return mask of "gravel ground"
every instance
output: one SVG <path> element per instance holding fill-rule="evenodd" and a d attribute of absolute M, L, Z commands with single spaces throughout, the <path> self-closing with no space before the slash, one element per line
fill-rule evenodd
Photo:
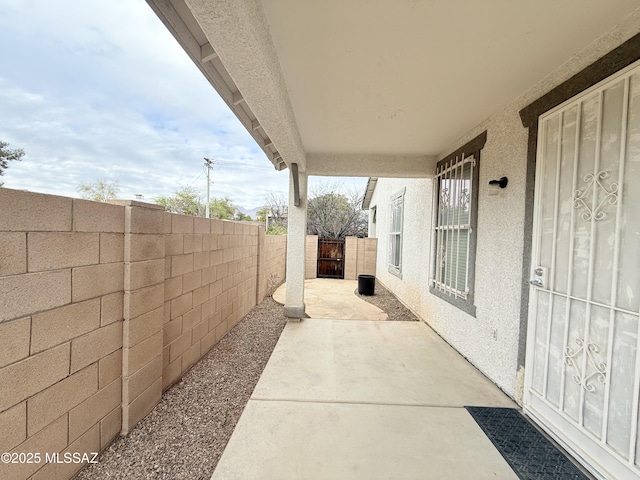
<path fill-rule="evenodd" d="M 209 480 L 223 451 L 287 321 L 282 312 L 282 306 L 269 297 L 257 306 L 216 345 L 175 385 L 164 393 L 158 406 L 125 437 L 119 437 L 101 455 L 97 464 L 93 464 L 82 470 L 77 478 L 82 480 L 125 479 Z M 378 282 L 375 295 L 359 297 L 383 309 L 391 320 L 418 320 L 415 316 Z"/>
<path fill-rule="evenodd" d="M 373 296 L 367 296 L 358 294 L 357 287 L 354 293 L 360 298 L 376 306 L 387 313 L 389 321 L 418 321 L 419 319 L 390 292 L 376 280 L 375 293 Z"/>

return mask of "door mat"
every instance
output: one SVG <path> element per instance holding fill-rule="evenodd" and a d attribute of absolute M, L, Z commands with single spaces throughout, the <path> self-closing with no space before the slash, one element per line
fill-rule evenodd
<path fill-rule="evenodd" d="M 518 410 L 510 408 L 465 407 L 521 480 L 589 480 L 586 476 L 552 443 L 531 424 Z"/>

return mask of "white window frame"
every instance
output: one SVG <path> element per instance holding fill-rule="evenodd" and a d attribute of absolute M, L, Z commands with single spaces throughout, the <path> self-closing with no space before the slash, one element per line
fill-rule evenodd
<path fill-rule="evenodd" d="M 432 265 L 430 279 L 430 292 L 475 317 L 474 292 L 476 236 L 478 201 L 480 152 L 486 142 L 486 131 L 450 155 L 438 162 L 434 178 L 434 192 L 431 242 L 432 246 Z M 467 232 L 466 246 L 461 250 L 461 232 Z M 460 259 L 467 262 L 464 268 L 464 278 L 460 278 Z M 454 251 L 448 256 L 447 245 Z M 470 168 L 468 179 L 464 170 Z"/>
<path fill-rule="evenodd" d="M 391 197 L 390 206 L 390 218 L 389 241 L 388 271 L 394 275 L 402 279 L 402 252 L 403 238 L 404 216 L 404 197 L 406 189 L 405 188 Z M 396 256 L 398 260 L 397 265 L 395 262 Z M 393 221 L 397 219 L 399 223 Z"/>

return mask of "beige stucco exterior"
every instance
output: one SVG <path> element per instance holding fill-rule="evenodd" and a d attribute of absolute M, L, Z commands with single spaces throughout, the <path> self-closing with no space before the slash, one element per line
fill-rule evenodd
<path fill-rule="evenodd" d="M 428 292 L 432 256 L 430 250 L 432 199 L 432 181 L 428 179 L 416 180 L 379 178 L 369 206 L 377 208 L 376 235 L 379 239 L 377 277 L 406 304 L 509 395 L 521 402 L 522 376 L 519 372 L 518 357 L 521 309 L 521 283 L 530 273 L 522 271 L 525 236 L 525 197 L 527 154 L 527 133 L 518 114 L 520 110 L 603 55 L 640 31 L 640 12 L 636 12 L 617 27 L 577 54 L 548 76 L 471 130 L 437 157 L 442 158 L 482 132 L 487 130 L 487 140 L 480 159 L 475 293 L 476 317 L 471 316 Z M 387 271 L 388 253 L 389 205 L 391 196 L 406 186 L 402 256 L 404 260 L 401 279 Z M 488 185 L 489 180 L 507 176 L 510 181 L 506 189 L 496 190 Z"/>

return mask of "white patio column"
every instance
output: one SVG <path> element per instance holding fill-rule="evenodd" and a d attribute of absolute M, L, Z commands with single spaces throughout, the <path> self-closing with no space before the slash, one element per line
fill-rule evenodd
<path fill-rule="evenodd" d="M 305 270 L 305 255 L 307 224 L 307 173 L 296 168 L 290 168 L 288 225 L 286 280 L 286 303 L 284 309 L 284 315 L 290 318 L 305 318 L 304 290 Z M 295 206 L 296 200 L 296 190 L 299 197 L 299 206 Z"/>

